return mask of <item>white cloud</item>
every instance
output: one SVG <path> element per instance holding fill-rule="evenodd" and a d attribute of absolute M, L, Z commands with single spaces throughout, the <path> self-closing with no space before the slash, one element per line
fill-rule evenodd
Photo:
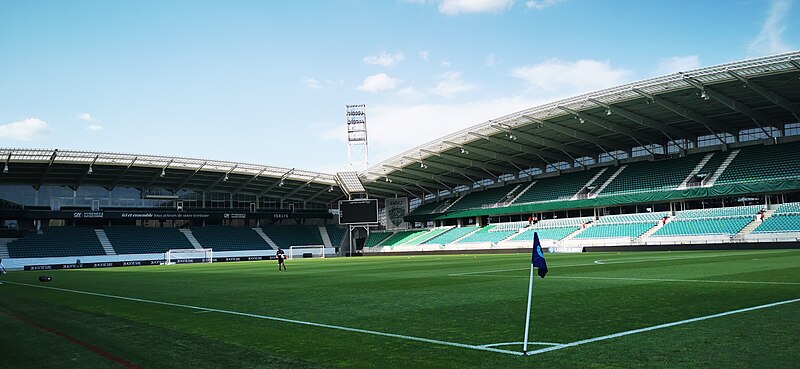
<path fill-rule="evenodd" d="M 463 129 L 501 116 L 545 103 L 547 100 L 534 100 L 517 97 L 471 102 L 462 104 L 371 105 L 368 113 L 370 149 L 370 162 L 372 166 L 382 160 L 419 145 Z M 346 134 L 341 126 L 330 124 L 327 129 L 316 131 L 322 139 L 346 142 Z"/>
<path fill-rule="evenodd" d="M 532 1 L 527 1 L 526 4 L 527 8 L 530 9 L 541 10 L 555 5 L 559 3 L 565 1 L 563 0 L 530 0 Z"/>
<path fill-rule="evenodd" d="M 494 53 L 489 53 L 486 58 L 485 65 L 492 67 L 496 66 L 498 63 L 498 62 Z"/>
<path fill-rule="evenodd" d="M 444 60 L 441 62 L 441 66 L 444 67 L 450 67 L 451 65 L 450 61 Z"/>
<path fill-rule="evenodd" d="M 781 53 L 791 51 L 793 47 L 785 43 L 782 38 L 782 34 L 786 28 L 784 21 L 785 15 L 788 14 L 791 7 L 791 2 L 787 0 L 777 0 L 772 2 L 766 19 L 759 34 L 748 46 L 748 52 L 753 56 L 760 56 Z"/>
<path fill-rule="evenodd" d="M 322 82 L 318 80 L 313 78 L 309 78 L 304 81 L 304 83 L 308 88 L 315 89 L 321 89 L 323 88 L 321 83 Z"/>
<path fill-rule="evenodd" d="M 444 14 L 451 15 L 456 15 L 470 13 L 499 13 L 511 7 L 513 0 L 442 0 L 439 5 L 439 11 Z"/>
<path fill-rule="evenodd" d="M 428 52 L 430 51 L 424 50 L 418 53 L 420 59 L 424 61 L 427 61 L 429 57 L 430 53 Z"/>
<path fill-rule="evenodd" d="M 441 74 L 437 76 L 438 82 L 436 86 L 431 91 L 431 93 L 447 98 L 451 98 L 458 94 L 469 91 L 473 89 L 472 85 L 461 80 L 461 73 L 450 71 Z"/>
<path fill-rule="evenodd" d="M 416 98 L 425 96 L 425 94 L 417 90 L 412 87 L 408 87 L 402 89 L 398 91 L 401 95 L 406 95 L 404 96 Z"/>
<path fill-rule="evenodd" d="M 676 56 L 664 59 L 663 59 L 658 63 L 656 71 L 658 75 L 662 75 L 669 74 L 691 70 L 701 68 L 701 63 L 698 55 L 691 55 L 689 56 Z"/>
<path fill-rule="evenodd" d="M 623 69 L 616 69 L 611 66 L 609 61 L 589 60 L 580 60 L 573 62 L 564 61 L 556 59 L 551 59 L 541 63 L 529 66 L 517 67 L 512 70 L 512 75 L 525 81 L 534 89 L 550 96 L 577 94 L 615 86 L 627 81 L 631 73 Z"/>
<path fill-rule="evenodd" d="M 363 58 L 363 62 L 367 64 L 384 66 L 385 67 L 393 66 L 405 59 L 403 52 L 398 52 L 394 54 L 390 54 L 384 51 L 376 55 L 370 55 Z"/>
<path fill-rule="evenodd" d="M 375 92 L 392 90 L 396 88 L 399 83 L 403 82 L 398 79 L 393 78 L 384 73 L 381 73 L 370 76 L 369 75 L 357 89 L 362 91 L 369 92 Z"/>
<path fill-rule="evenodd" d="M 23 120 L 2 125 L 0 125 L 0 138 L 26 141 L 36 139 L 48 133 L 50 130 L 46 122 L 36 118 L 28 118 Z"/>
<path fill-rule="evenodd" d="M 98 131 L 103 130 L 103 127 L 100 125 L 96 124 L 92 124 L 88 126 L 87 125 L 87 130 L 92 131 Z"/>
<path fill-rule="evenodd" d="M 94 122 L 97 120 L 88 113 L 82 113 L 78 115 L 77 119 L 87 122 Z"/>

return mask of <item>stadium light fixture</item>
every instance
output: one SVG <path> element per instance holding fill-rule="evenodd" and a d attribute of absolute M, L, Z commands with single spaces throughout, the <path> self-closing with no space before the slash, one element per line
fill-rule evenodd
<path fill-rule="evenodd" d="M 705 100 L 709 100 L 709 96 L 707 94 L 705 90 L 701 90 L 701 92 L 700 97 Z"/>
<path fill-rule="evenodd" d="M 331 185 L 328 191 L 328 192 L 332 192 L 334 189 L 333 185 L 332 187 Z"/>
<path fill-rule="evenodd" d="M 469 151 L 464 149 L 465 148 L 460 148 L 461 152 L 461 153 L 466 155 L 469 154 Z"/>
<path fill-rule="evenodd" d="M 161 174 L 160 172 L 160 177 L 164 177 L 166 175 L 165 170 L 166 169 L 162 169 Z"/>
<path fill-rule="evenodd" d="M 280 182 L 278 185 L 280 187 L 282 187 L 284 184 L 284 182 L 282 178 Z"/>
<path fill-rule="evenodd" d="M 229 177 L 227 173 L 226 173 L 223 179 L 223 181 L 228 181 L 229 179 Z"/>
<path fill-rule="evenodd" d="M 579 120 L 580 124 L 584 124 L 585 122 L 586 121 L 582 118 L 579 118 Z"/>
<path fill-rule="evenodd" d="M 93 168 L 91 164 L 88 169 L 87 174 L 92 174 L 93 172 Z"/>
<path fill-rule="evenodd" d="M 7 173 L 9 172 L 8 163 L 5 163 L 4 166 L 3 173 Z"/>
<path fill-rule="evenodd" d="M 612 115 L 612 111 L 609 107 L 606 111 L 606 116 L 608 116 Z"/>

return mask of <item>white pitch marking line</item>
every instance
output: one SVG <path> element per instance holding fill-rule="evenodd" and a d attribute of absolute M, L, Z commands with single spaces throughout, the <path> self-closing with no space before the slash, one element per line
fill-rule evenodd
<path fill-rule="evenodd" d="M 367 334 L 408 340 L 456 347 L 491 352 L 521 356 L 525 355 L 521 352 L 513 351 L 481 346 L 423 338 L 383 332 L 319 323 L 255 314 L 181 304 L 114 295 L 46 286 L 15 282 L 4 282 L 11 284 L 59 291 L 123 300 L 167 306 L 198 310 L 209 312 L 213 312 L 282 322 L 354 332 Z"/>
<path fill-rule="evenodd" d="M 796 250 L 784 250 L 780 251 L 765 252 L 753 253 L 739 253 L 729 254 L 707 255 L 680 257 L 659 258 L 627 260 L 623 259 L 619 260 L 596 260 L 592 263 L 588 263 L 564 265 L 552 265 L 548 267 L 552 268 L 574 267 L 581 266 L 604 265 L 613 264 L 636 263 L 679 260 L 707 258 L 728 257 L 768 253 L 770 254 L 791 252 Z M 511 271 L 531 270 L 528 266 L 524 268 L 520 268 L 496 270 L 456 273 L 448 274 L 448 276 L 461 276 L 481 274 L 487 274 Z"/>
<path fill-rule="evenodd" d="M 527 355 L 534 355 L 548 352 L 570 347 L 611 339 L 634 334 L 665 328 L 721 317 L 755 310 L 764 309 L 786 304 L 800 302 L 800 298 L 788 300 L 752 307 L 746 308 L 710 315 L 694 318 L 633 330 L 582 340 L 551 347 L 544 348 L 528 352 Z"/>
<path fill-rule="evenodd" d="M 519 342 L 513 342 L 499 343 L 482 345 L 481 347 L 495 347 L 500 346 L 521 345 L 525 343 L 521 341 Z M 563 345 L 558 343 L 542 342 L 529 342 L 527 343 L 533 345 L 554 346 L 558 346 Z"/>
<path fill-rule="evenodd" d="M 655 282 L 675 282 L 698 283 L 712 283 L 735 284 L 775 285 L 800 285 L 800 282 L 761 281 L 748 281 L 726 280 L 713 280 L 691 279 L 677 279 L 655 278 L 612 277 L 588 276 L 551 276 L 550 279 L 572 279 L 595 280 L 609 280 Z M 516 275 L 470 275 L 466 277 L 480 277 L 503 278 L 528 278 L 528 276 Z"/>
<path fill-rule="evenodd" d="M 785 282 L 763 281 L 747 281 L 725 280 L 713 280 L 691 279 L 673 279 L 651 278 L 639 278 L 617 277 L 602 277 L 580 276 L 553 276 L 550 278 L 565 279 L 577 279 L 600 280 L 612 280 L 635 281 L 675 282 L 704 283 L 718 283 L 741 284 L 756 284 L 779 285 L 800 285 L 800 282 Z"/>

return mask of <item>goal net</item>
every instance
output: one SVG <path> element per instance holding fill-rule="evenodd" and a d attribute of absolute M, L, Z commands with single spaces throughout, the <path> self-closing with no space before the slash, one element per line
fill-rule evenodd
<path fill-rule="evenodd" d="M 290 261 L 296 258 L 300 258 L 307 257 L 303 254 L 310 254 L 310 257 L 315 258 L 325 258 L 325 245 L 303 245 L 301 246 L 290 246 L 287 253 L 287 257 Z"/>
<path fill-rule="evenodd" d="M 205 248 L 203 249 L 170 249 L 165 254 L 165 264 L 168 265 L 182 263 L 213 263 L 213 250 L 210 248 Z"/>

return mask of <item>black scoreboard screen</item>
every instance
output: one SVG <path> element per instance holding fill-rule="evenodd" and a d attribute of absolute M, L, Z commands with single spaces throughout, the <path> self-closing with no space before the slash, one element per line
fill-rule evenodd
<path fill-rule="evenodd" d="M 361 200 L 345 200 L 339 201 L 339 224 L 373 224 L 378 223 L 378 203 L 376 199 L 363 199 Z"/>

